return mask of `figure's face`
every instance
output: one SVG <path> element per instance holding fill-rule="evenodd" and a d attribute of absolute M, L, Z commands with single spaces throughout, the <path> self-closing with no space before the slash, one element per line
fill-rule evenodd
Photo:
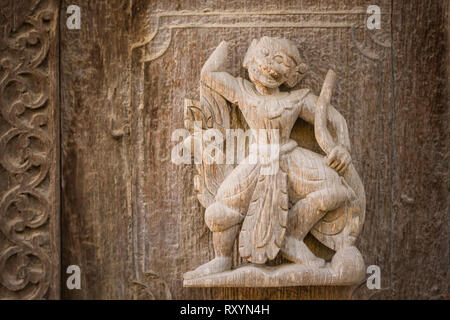
<path fill-rule="evenodd" d="M 278 87 L 286 81 L 289 73 L 295 66 L 295 62 L 288 56 L 280 50 L 275 50 L 266 44 L 261 43 L 258 44 L 253 53 L 248 69 L 250 80 L 255 83 L 255 81 L 268 88 L 274 88 Z"/>

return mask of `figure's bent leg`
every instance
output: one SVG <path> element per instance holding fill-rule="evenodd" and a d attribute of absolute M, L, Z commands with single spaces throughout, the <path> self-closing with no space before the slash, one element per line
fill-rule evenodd
<path fill-rule="evenodd" d="M 192 279 L 216 273 L 219 273 L 231 269 L 232 259 L 232 251 L 235 240 L 239 231 L 239 226 L 243 219 L 243 216 L 238 212 L 225 206 L 219 202 L 216 202 L 207 208 L 205 215 L 205 221 L 207 225 L 213 233 L 213 243 L 215 254 L 215 258 L 207 263 L 200 266 L 195 270 L 185 273 L 184 279 Z"/>
<path fill-rule="evenodd" d="M 311 193 L 304 199 L 298 201 L 289 211 L 288 234 L 281 249 L 283 255 L 288 259 L 294 262 L 309 265 L 315 267 L 319 267 L 324 266 L 325 261 L 315 256 L 303 242 L 304 238 L 313 227 L 327 212 L 335 209 L 342 205 L 347 198 L 347 193 L 345 187 L 341 186 L 337 186 L 332 189 L 325 189 Z"/>
<path fill-rule="evenodd" d="M 304 199 L 297 202 L 289 211 L 289 225 L 290 233 L 300 240 L 302 240 L 313 227 L 326 213 L 342 206 L 348 198 L 348 193 L 345 187 L 339 185 L 332 188 L 328 188 L 317 191 L 310 194 Z"/>
<path fill-rule="evenodd" d="M 213 233 L 213 241 L 215 253 L 215 258 L 212 260 L 200 266 L 194 270 L 184 274 L 184 279 L 188 280 L 213 274 L 222 272 L 231 269 L 232 261 L 231 253 L 235 239 L 239 230 L 239 226 L 237 225 L 232 227 L 225 231 Z"/>
<path fill-rule="evenodd" d="M 315 256 L 306 245 L 303 240 L 307 233 L 305 233 L 303 227 L 306 229 L 311 225 L 314 220 L 319 220 L 325 213 L 312 204 L 314 202 L 308 197 L 297 202 L 289 211 L 288 233 L 282 246 L 281 251 L 284 257 L 298 264 L 304 264 L 313 267 L 322 267 L 326 264 L 324 260 Z"/>
<path fill-rule="evenodd" d="M 237 211 L 226 206 L 219 202 L 215 202 L 206 209 L 205 216 L 205 220 L 206 224 L 213 233 L 213 238 L 214 252 L 216 257 L 212 260 L 204 264 L 192 271 L 185 273 L 184 278 L 187 280 L 206 276 L 212 274 L 222 272 L 231 269 L 233 245 L 239 231 L 239 227 L 244 217 Z"/>
<path fill-rule="evenodd" d="M 304 264 L 316 268 L 320 268 L 325 266 L 325 260 L 314 255 L 302 240 L 297 240 L 294 236 L 287 235 L 283 243 L 281 250 L 282 255 L 289 260 L 295 263 L 300 264 Z"/>
<path fill-rule="evenodd" d="M 243 220 L 247 211 L 251 196 L 255 187 L 259 171 L 257 166 L 250 165 L 245 161 L 239 164 L 221 185 L 216 194 L 216 201 L 209 206 L 205 212 L 205 221 L 208 227 L 213 233 L 213 242 L 216 258 L 192 271 L 185 274 L 185 279 L 191 279 L 225 271 L 231 269 L 232 261 L 232 252 L 233 246 Z"/>
<path fill-rule="evenodd" d="M 213 232 L 213 243 L 216 257 L 230 257 L 231 259 L 233 245 L 238 233 L 240 224 L 243 220 L 244 216 L 237 211 L 224 205 L 220 202 L 216 202 L 208 207 L 205 213 L 205 221 L 210 230 Z"/>

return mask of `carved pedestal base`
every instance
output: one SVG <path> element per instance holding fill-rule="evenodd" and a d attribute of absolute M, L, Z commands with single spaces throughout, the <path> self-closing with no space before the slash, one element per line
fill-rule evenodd
<path fill-rule="evenodd" d="M 365 278 L 365 270 L 362 268 L 354 273 L 337 274 L 333 269 L 329 263 L 324 268 L 316 269 L 304 265 L 292 264 L 288 264 L 275 267 L 271 267 L 251 264 L 239 267 L 233 270 L 200 278 L 188 280 L 184 280 L 184 287 L 275 287 L 298 286 L 344 285 L 358 284 Z"/>
<path fill-rule="evenodd" d="M 250 264 L 242 266 L 232 270 L 199 278 L 187 280 L 183 283 L 185 287 L 272 287 L 305 286 L 340 285 L 350 285 L 359 284 L 365 277 L 365 266 L 362 257 L 355 247 L 336 253 L 331 262 L 326 264 L 324 268 L 315 268 L 300 264 L 285 264 L 278 266 L 270 266 Z"/>

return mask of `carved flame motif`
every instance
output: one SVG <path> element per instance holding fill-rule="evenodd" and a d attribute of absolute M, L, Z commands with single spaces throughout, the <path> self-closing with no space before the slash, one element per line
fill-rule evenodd
<path fill-rule="evenodd" d="M 202 123 L 202 128 L 198 128 L 203 130 L 212 129 L 217 129 L 225 136 L 225 130 L 230 128 L 230 116 L 228 104 L 224 98 L 209 88 L 201 86 L 201 97 L 200 101 L 195 101 L 188 99 L 185 100 L 185 126 L 190 132 L 194 143 L 204 144 L 201 137 L 196 137 L 194 133 L 195 122 Z M 206 161 L 202 161 L 202 163 L 196 165 L 197 176 L 195 176 L 194 185 L 197 192 L 197 196 L 201 204 L 206 207 L 213 203 L 215 196 L 220 185 L 224 180 L 226 176 L 230 173 L 234 166 L 230 164 L 218 164 L 214 163 L 210 164 Z M 205 153 L 196 156 L 202 157 L 209 156 Z M 202 150 L 199 148 L 194 148 L 194 152 Z M 223 152 L 220 149 L 215 152 Z"/>

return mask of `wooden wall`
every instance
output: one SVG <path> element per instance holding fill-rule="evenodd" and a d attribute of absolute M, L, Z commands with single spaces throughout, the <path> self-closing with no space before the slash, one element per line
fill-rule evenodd
<path fill-rule="evenodd" d="M 96 298 L 191 299 L 369 299 L 448 298 L 449 273 L 448 162 L 448 1 L 352 0 L 213 1 L 201 0 L 179 1 L 122 0 L 104 1 L 40 1 L 31 9 L 29 1 L 19 2 L 23 7 L 5 1 L 0 6 L 0 24 L 12 26 L 26 16 L 36 15 L 46 5 L 56 22 L 47 26 L 48 52 L 38 69 L 47 103 L 37 109 L 47 115 L 47 122 L 41 128 L 46 134 L 44 141 L 31 148 L 44 157 L 38 164 L 47 170 L 41 185 L 32 186 L 44 195 L 49 216 L 41 228 L 47 234 L 42 245 L 49 260 L 45 265 L 46 275 L 36 283 L 43 288 L 36 297 L 59 298 L 59 274 L 62 270 L 62 299 Z M 170 159 L 172 131 L 183 127 L 183 101 L 185 97 L 197 99 L 200 67 L 222 39 L 230 43 L 229 67 L 232 73 L 243 76 L 242 59 L 251 40 L 265 35 L 285 37 L 295 41 L 310 67 L 310 73 L 299 86 L 311 88 L 317 95 L 328 68 L 336 69 L 338 81 L 333 103 L 346 119 L 350 130 L 353 160 L 366 188 L 367 200 L 366 223 L 357 243 L 367 264 L 381 266 L 382 290 L 369 290 L 363 285 L 351 287 L 301 287 L 260 289 L 187 289 L 182 287 L 182 274 L 213 257 L 211 235 L 203 221 L 203 211 L 193 189 L 194 166 L 173 164 Z M 8 226 L 20 216 L 20 206 L 5 207 L 13 190 L 25 190 L 8 161 L 12 156 L 17 166 L 27 158 L 16 158 L 27 146 L 1 144 L 0 142 L 0 221 Z M 13 290 L 5 285 L 5 274 L 18 271 L 23 259 L 5 260 L 13 246 L 4 227 L 0 232 L 0 297 L 26 297 L 33 290 L 18 287 Z M 3 63 L 0 72 L 1 106 L 0 139 L 4 139 L 15 125 L 9 119 L 15 96 L 24 93 L 3 81 L 6 70 Z M 382 14 L 381 30 L 365 29 L 366 9 L 369 4 L 379 4 Z M 81 266 L 82 290 L 67 290 L 65 269 L 72 264 Z M 67 8 L 71 3 L 81 6 L 81 29 L 70 30 L 66 28 Z M 32 204 L 30 212 L 38 212 L 39 207 L 29 194 L 19 198 Z M 17 55 L 1 51 L 0 60 L 11 56 L 16 66 L 21 62 Z M 36 233 L 29 227 L 18 235 L 27 241 Z M 35 172 L 38 165 L 29 165 L 28 172 Z M 59 182 L 61 186 L 61 211 L 59 207 Z M 59 174 L 59 153 L 61 157 L 61 178 Z M 59 259 L 59 241 L 61 245 L 61 265 Z M 59 213 L 61 218 L 61 237 L 59 231 Z M 23 113 L 30 120 L 33 113 Z"/>
<path fill-rule="evenodd" d="M 422 1 L 302 1 L 133 1 L 111 1 L 83 6 L 83 28 L 77 33 L 61 28 L 63 196 L 63 266 L 79 263 L 84 273 L 82 291 L 64 291 L 65 298 L 244 298 L 252 299 L 365 298 L 439 298 L 447 294 L 449 248 L 447 202 L 448 170 L 445 159 L 447 142 L 446 73 L 445 62 L 447 46 L 447 3 L 443 1 L 426 2 Z M 358 243 L 367 264 L 380 265 L 382 274 L 382 291 L 368 291 L 363 285 L 357 288 L 199 289 L 182 288 L 182 274 L 213 257 L 211 235 L 203 221 L 203 211 L 196 199 L 192 184 L 193 166 L 175 166 L 170 162 L 171 136 L 173 130 L 183 127 L 183 99 L 198 98 L 199 72 L 207 57 L 221 40 L 229 40 L 232 54 L 229 59 L 230 71 L 245 76 L 241 63 L 251 39 L 265 35 L 282 36 L 295 40 L 311 68 L 311 73 L 300 86 L 310 87 L 317 94 L 328 67 L 335 68 L 339 78 L 334 104 L 347 120 L 350 129 L 353 160 L 362 177 L 367 193 L 367 219 Z M 364 28 L 365 10 L 368 4 L 379 4 L 383 13 L 381 30 L 370 31 Z M 234 16 L 230 11 L 248 13 Z"/>

